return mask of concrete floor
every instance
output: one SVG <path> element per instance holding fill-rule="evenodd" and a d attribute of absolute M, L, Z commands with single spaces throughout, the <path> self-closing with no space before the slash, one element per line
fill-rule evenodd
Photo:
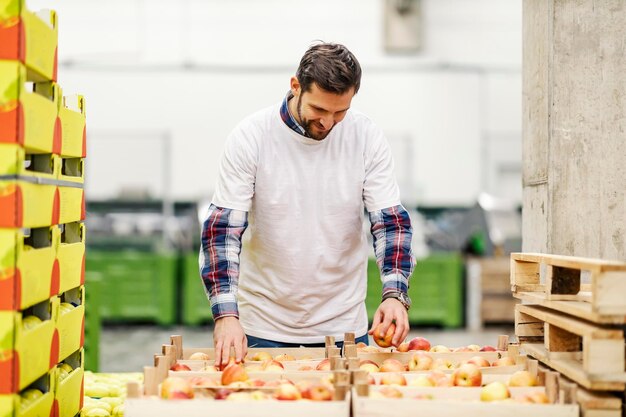
<path fill-rule="evenodd" d="M 102 330 L 100 342 L 100 372 L 131 372 L 142 371 L 143 366 L 151 365 L 153 361 L 153 354 L 161 351 L 161 345 L 169 342 L 169 336 L 176 334 L 183 336 L 184 345 L 188 347 L 212 347 L 212 325 L 196 327 L 175 326 L 166 328 L 144 325 L 134 325 L 132 326 L 105 326 Z M 512 326 L 506 327 L 488 327 L 481 331 L 470 331 L 463 329 L 446 330 L 427 328 L 412 328 L 407 340 L 417 336 L 427 337 L 433 345 L 442 344 L 451 347 L 464 346 L 470 344 L 486 345 L 484 344 L 496 345 L 498 336 L 504 334 L 513 337 L 514 331 Z"/>

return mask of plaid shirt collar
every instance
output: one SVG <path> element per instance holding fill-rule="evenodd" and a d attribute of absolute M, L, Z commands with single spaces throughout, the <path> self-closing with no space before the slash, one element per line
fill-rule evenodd
<path fill-rule="evenodd" d="M 288 106 L 288 101 L 294 97 L 290 90 L 285 97 L 281 106 L 280 111 L 280 115 L 284 123 L 291 129 L 303 136 L 308 137 L 308 136 L 305 130 L 296 120 L 291 113 Z"/>

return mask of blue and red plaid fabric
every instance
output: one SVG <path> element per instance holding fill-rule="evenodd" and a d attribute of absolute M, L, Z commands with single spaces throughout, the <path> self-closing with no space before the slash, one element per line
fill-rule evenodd
<path fill-rule="evenodd" d="M 297 133 L 306 137 L 308 136 L 305 130 L 295 119 L 291 113 L 288 106 L 288 102 L 293 96 L 290 90 L 284 99 L 280 108 L 280 115 L 283 121 L 289 128 L 293 130 Z"/>
<path fill-rule="evenodd" d="M 201 240 L 200 267 L 201 276 L 210 302 L 214 319 L 227 316 L 238 316 L 237 300 L 236 295 L 238 286 L 239 268 L 239 255 L 241 251 L 241 238 L 248 224 L 246 212 L 233 209 L 219 208 L 212 204 L 203 225 Z M 415 264 L 411 248 L 412 229 L 408 212 L 400 205 L 369 213 L 376 257 L 381 273 L 383 284 L 383 294 L 392 291 L 407 292 L 409 279 Z"/>

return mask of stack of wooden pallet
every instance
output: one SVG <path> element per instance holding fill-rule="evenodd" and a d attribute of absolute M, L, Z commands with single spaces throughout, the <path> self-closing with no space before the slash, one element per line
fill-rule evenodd
<path fill-rule="evenodd" d="M 515 318 L 515 331 L 521 345 L 521 349 L 545 365 L 561 374 L 561 385 L 580 403 L 583 416 L 622 416 L 623 396 L 626 385 L 624 325 L 626 321 L 626 263 L 613 261 L 553 255 L 514 253 L 511 257 L 511 283 L 513 295 L 524 302 L 516 307 Z"/>

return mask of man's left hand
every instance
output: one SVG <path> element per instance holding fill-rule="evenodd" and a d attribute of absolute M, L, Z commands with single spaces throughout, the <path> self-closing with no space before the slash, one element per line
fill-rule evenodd
<path fill-rule="evenodd" d="M 395 321 L 396 329 L 392 341 L 392 345 L 397 346 L 404 341 L 408 334 L 409 330 L 409 326 L 407 310 L 401 302 L 394 298 L 387 298 L 379 306 L 374 316 L 372 326 L 368 333 L 369 335 L 373 335 L 377 326 L 382 323 L 380 331 L 383 335 L 386 333 L 391 323 Z"/>

